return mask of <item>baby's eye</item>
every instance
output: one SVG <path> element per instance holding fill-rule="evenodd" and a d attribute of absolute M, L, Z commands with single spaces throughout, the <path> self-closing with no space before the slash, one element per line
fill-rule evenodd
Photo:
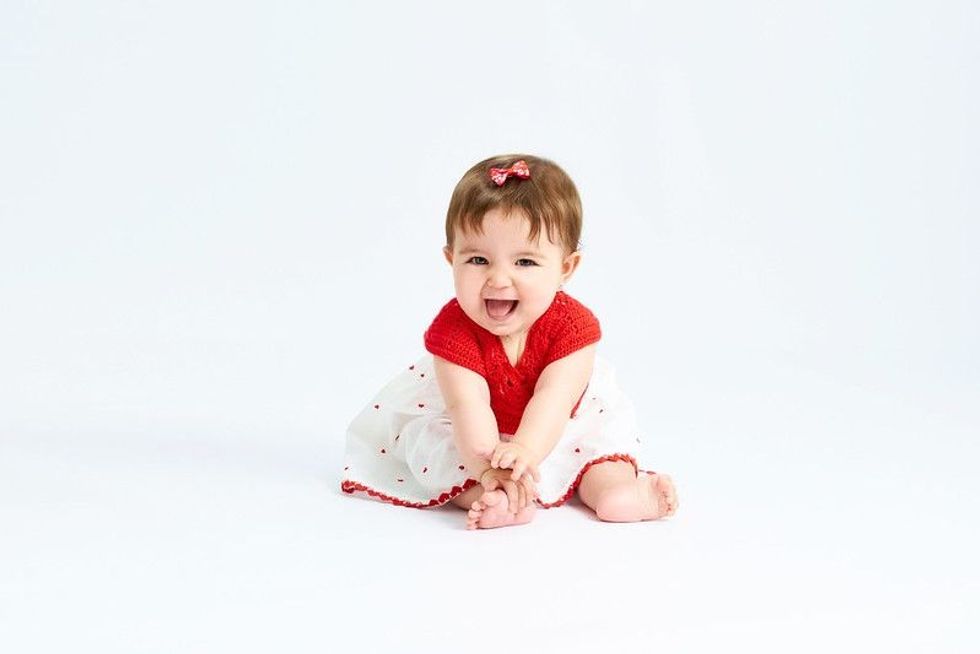
<path fill-rule="evenodd" d="M 483 257 L 479 256 L 474 256 L 469 259 L 466 263 L 473 263 L 477 265 L 484 265 L 489 262 Z"/>
<path fill-rule="evenodd" d="M 528 259 L 521 259 L 517 261 L 517 265 L 521 267 L 529 267 L 539 265 L 535 261 Z"/>

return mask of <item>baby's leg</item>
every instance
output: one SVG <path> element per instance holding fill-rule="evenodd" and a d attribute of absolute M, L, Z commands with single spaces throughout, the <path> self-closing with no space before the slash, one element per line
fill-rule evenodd
<path fill-rule="evenodd" d="M 672 481 L 668 475 L 642 473 L 637 476 L 631 463 L 624 461 L 607 461 L 593 466 L 584 474 L 578 490 L 580 499 L 596 512 L 597 517 L 604 521 L 627 522 L 656 519 L 675 514 L 678 502 Z"/>
<path fill-rule="evenodd" d="M 509 501 L 505 492 L 501 490 L 486 492 L 481 485 L 477 485 L 459 495 L 451 501 L 461 508 L 468 509 L 467 529 L 488 528 L 525 524 L 532 519 L 536 511 L 536 506 L 531 504 L 520 510 L 515 514 L 509 508 Z"/>

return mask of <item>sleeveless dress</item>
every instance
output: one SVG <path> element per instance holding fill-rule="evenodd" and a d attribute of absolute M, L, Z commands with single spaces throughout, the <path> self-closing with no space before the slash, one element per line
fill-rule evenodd
<path fill-rule="evenodd" d="M 479 482 L 470 478 L 455 446 L 451 421 L 435 377 L 434 355 L 477 372 L 487 380 L 491 396 L 491 405 L 502 440 L 511 438 L 518 429 L 521 417 L 541 372 L 550 363 L 601 339 L 599 322 L 587 308 L 560 290 L 547 311 L 529 329 L 523 354 L 515 367 L 507 358 L 500 339 L 467 317 L 455 299 L 447 302 L 424 335 L 427 353 L 399 372 L 369 402 L 348 426 L 341 490 L 349 494 L 359 492 L 396 505 L 420 508 L 442 505 Z M 597 354 L 589 384 L 570 415 L 559 441 L 539 467 L 538 505 L 548 509 L 562 504 L 574 494 L 586 469 L 598 463 L 614 460 L 628 461 L 639 471 L 636 456 L 641 440 L 632 403 L 620 390 L 610 363 Z"/>

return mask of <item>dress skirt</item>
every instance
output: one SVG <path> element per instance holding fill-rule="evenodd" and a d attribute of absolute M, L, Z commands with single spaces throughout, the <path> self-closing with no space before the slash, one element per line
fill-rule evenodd
<path fill-rule="evenodd" d="M 427 354 L 397 375 L 369 402 L 348 427 L 341 488 L 346 493 L 360 492 L 397 505 L 421 508 L 442 505 L 478 482 L 471 479 L 460 458 L 453 440 L 453 427 L 436 380 L 433 355 Z M 537 484 L 539 506 L 550 508 L 562 504 L 573 495 L 584 473 L 591 465 L 612 460 L 628 461 L 636 468 L 641 436 L 636 424 L 634 406 L 617 385 L 612 367 L 597 354 L 590 381 L 575 415 L 568 420 L 559 442 L 539 467 L 541 479 Z M 501 434 L 504 440 L 513 435 Z"/>

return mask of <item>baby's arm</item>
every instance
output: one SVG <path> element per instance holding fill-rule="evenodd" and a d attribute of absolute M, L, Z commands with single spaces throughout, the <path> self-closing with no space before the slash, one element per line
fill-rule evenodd
<path fill-rule="evenodd" d="M 489 458 L 499 440 L 496 419 L 490 407 L 490 394 L 486 380 L 477 373 L 435 355 L 434 362 L 437 381 L 453 426 L 454 442 L 470 477 L 479 481 L 483 472 L 490 468 Z"/>
<path fill-rule="evenodd" d="M 540 375 L 532 397 L 525 409 L 519 428 L 510 443 L 500 443 L 493 453 L 493 467 L 513 468 L 513 477 L 517 480 L 527 469 L 536 472 L 538 466 L 550 453 L 562 435 L 572 410 L 585 391 L 592 373 L 597 345 L 593 344 L 549 364 Z"/>

